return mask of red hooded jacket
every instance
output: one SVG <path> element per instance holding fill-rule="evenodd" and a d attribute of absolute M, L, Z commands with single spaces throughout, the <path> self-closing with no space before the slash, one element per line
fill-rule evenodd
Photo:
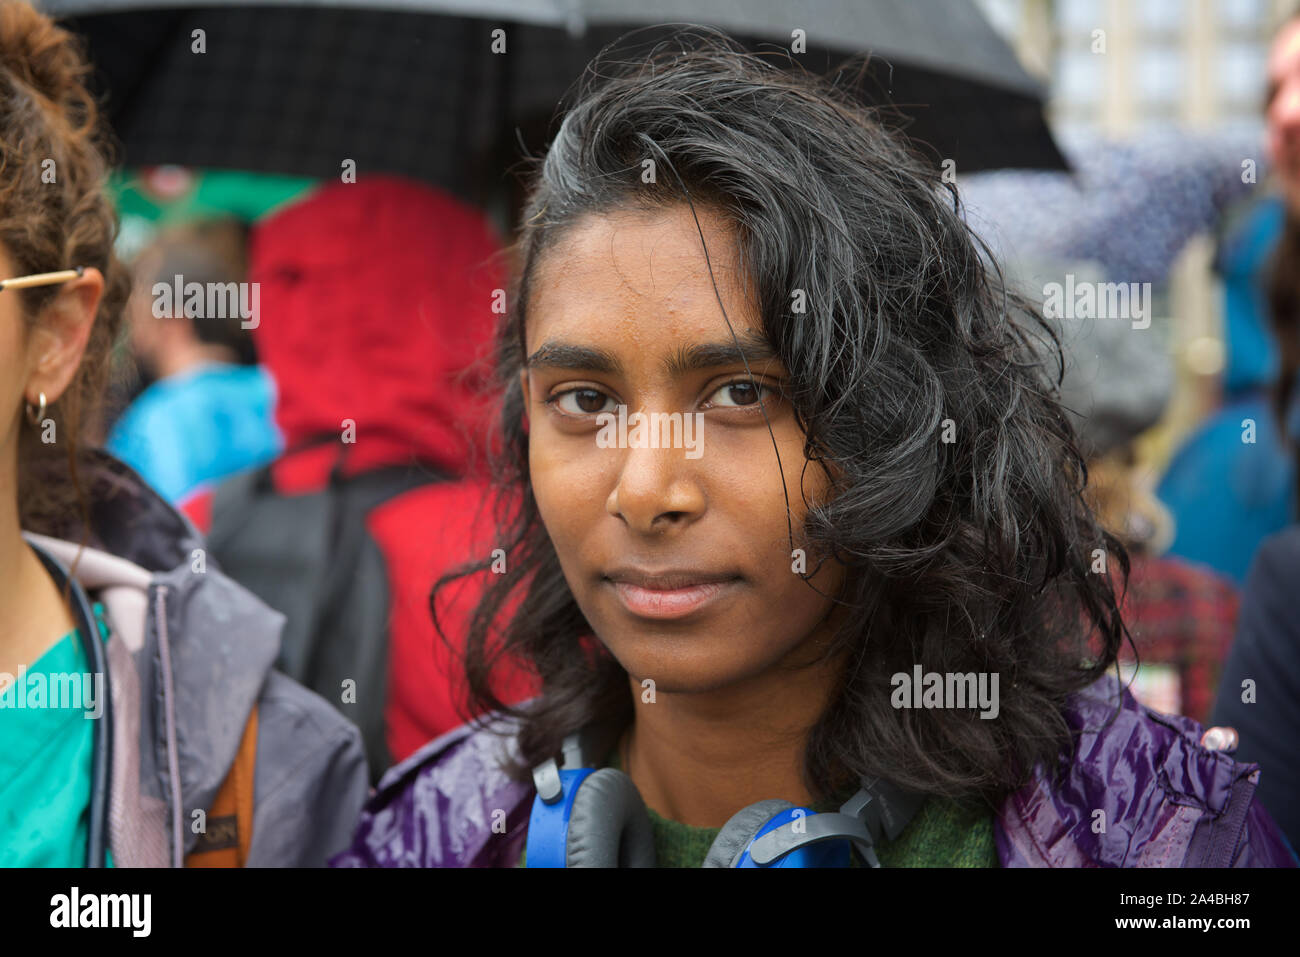
<path fill-rule="evenodd" d="M 463 683 L 455 660 L 433 628 L 428 602 L 432 584 L 441 573 L 469 559 L 487 557 L 493 548 L 483 456 L 493 408 L 488 396 L 494 332 L 505 281 L 499 244 L 481 213 L 428 186 L 394 177 L 377 176 L 322 188 L 256 225 L 251 238 L 248 281 L 259 284 L 260 308 L 253 334 L 258 352 L 278 386 L 276 418 L 289 451 L 271 467 L 277 491 L 294 495 L 322 488 L 339 453 L 339 443 L 295 451 L 315 437 L 351 434 L 344 469 L 349 474 L 416 461 L 436 466 L 457 478 L 404 493 L 372 511 L 367 526 L 386 559 L 391 597 L 389 691 L 386 713 L 388 747 L 395 762 L 462 721 Z M 463 637 L 466 617 L 482 587 L 472 580 L 453 587 L 444 625 L 450 637 Z M 534 693 L 520 675 L 502 685 L 512 701 Z M 204 502 L 188 511 L 202 520 Z"/>

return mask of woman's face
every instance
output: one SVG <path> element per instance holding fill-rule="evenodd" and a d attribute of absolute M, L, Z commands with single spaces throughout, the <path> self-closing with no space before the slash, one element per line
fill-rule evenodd
<path fill-rule="evenodd" d="M 812 555 L 803 564 L 791 553 L 782 470 L 797 549 L 806 505 L 826 493 L 826 476 L 816 464 L 805 467 L 804 436 L 780 390 L 789 375 L 764 338 L 747 279 L 739 270 L 734 232 L 719 216 L 702 208 L 697 211 L 717 284 L 716 293 L 692 212 L 684 205 L 667 210 L 588 216 L 570 228 L 539 262 L 532 283 L 523 382 L 529 417 L 529 461 L 533 491 L 569 586 L 593 631 L 637 682 L 651 678 L 660 692 L 703 692 L 725 687 L 819 651 L 832 601 L 842 582 L 842 569 L 828 561 L 808 585 L 797 572 L 816 568 Z M 749 363 L 749 375 L 719 305 L 719 297 Z"/>

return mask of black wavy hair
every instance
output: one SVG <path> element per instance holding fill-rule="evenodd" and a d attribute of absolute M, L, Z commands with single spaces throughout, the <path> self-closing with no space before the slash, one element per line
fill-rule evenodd
<path fill-rule="evenodd" d="M 1099 527 L 1082 496 L 1087 471 L 1057 393 L 1064 365 L 1056 336 L 1031 305 L 1008 292 L 990 254 L 961 218 L 957 191 L 843 90 L 773 59 L 748 52 L 714 30 L 692 28 L 630 60 L 607 50 L 587 68 L 577 98 L 536 171 L 520 232 L 510 310 L 498 336 L 502 426 L 495 470 L 497 531 L 509 570 L 489 576 L 463 642 L 468 713 L 497 712 L 521 718 L 515 777 L 558 752 L 564 736 L 593 722 L 629 721 L 634 706 L 627 673 L 594 637 L 564 578 L 529 484 L 526 397 L 519 383 L 532 277 L 548 249 L 584 215 L 686 204 L 713 208 L 735 227 L 743 264 L 757 286 L 763 330 L 790 373 L 789 399 L 806 436 L 805 455 L 833 472 L 832 496 L 791 533 L 847 568 L 840 599 L 855 608 L 830 653 L 848 652 L 842 681 L 807 739 L 804 776 L 813 794 L 829 798 L 849 775 L 877 774 L 918 792 L 996 799 L 1042 765 L 1055 776 L 1073 748 L 1062 710 L 1066 697 L 1111 667 L 1125 634 L 1111 576 L 1092 572 L 1098 548 L 1128 576 L 1123 546 Z M 989 721 L 968 710 L 892 708 L 890 676 L 916 664 L 928 672 L 998 672 L 1001 714 Z M 494 691 L 494 673 L 508 655 L 540 678 L 541 694 L 526 706 L 508 707 Z M 442 577 L 430 598 L 437 624 L 437 592 L 455 579 L 488 570 L 490 558 Z M 646 158 L 658 164 L 654 184 L 641 181 Z M 794 290 L 805 291 L 807 310 L 793 313 Z M 1045 342 L 1056 361 L 1043 367 Z"/>

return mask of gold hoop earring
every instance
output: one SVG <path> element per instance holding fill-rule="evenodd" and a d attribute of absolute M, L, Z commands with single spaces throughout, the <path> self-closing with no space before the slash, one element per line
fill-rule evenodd
<path fill-rule="evenodd" d="M 30 423 L 37 426 L 44 419 L 47 407 L 47 400 L 44 391 L 38 393 L 39 397 L 39 408 L 35 409 L 31 403 L 25 403 L 25 409 L 27 418 Z"/>

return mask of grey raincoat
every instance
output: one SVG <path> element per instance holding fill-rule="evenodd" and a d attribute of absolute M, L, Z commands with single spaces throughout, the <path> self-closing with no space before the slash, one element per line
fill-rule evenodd
<path fill-rule="evenodd" d="M 367 769 L 358 730 L 323 699 L 273 670 L 283 617 L 213 567 L 197 530 L 125 465 L 97 451 L 89 480 L 91 533 L 84 548 L 79 520 L 73 516 L 57 536 L 25 533 L 26 537 L 69 569 L 93 601 L 102 602 L 111 634 L 106 653 L 112 723 L 107 838 L 115 866 L 181 866 L 198 839 L 195 811 L 209 809 L 233 763 L 252 707 L 258 705 L 257 748 L 253 790 L 253 824 L 247 866 L 320 866 L 348 844 L 369 788 Z"/>

